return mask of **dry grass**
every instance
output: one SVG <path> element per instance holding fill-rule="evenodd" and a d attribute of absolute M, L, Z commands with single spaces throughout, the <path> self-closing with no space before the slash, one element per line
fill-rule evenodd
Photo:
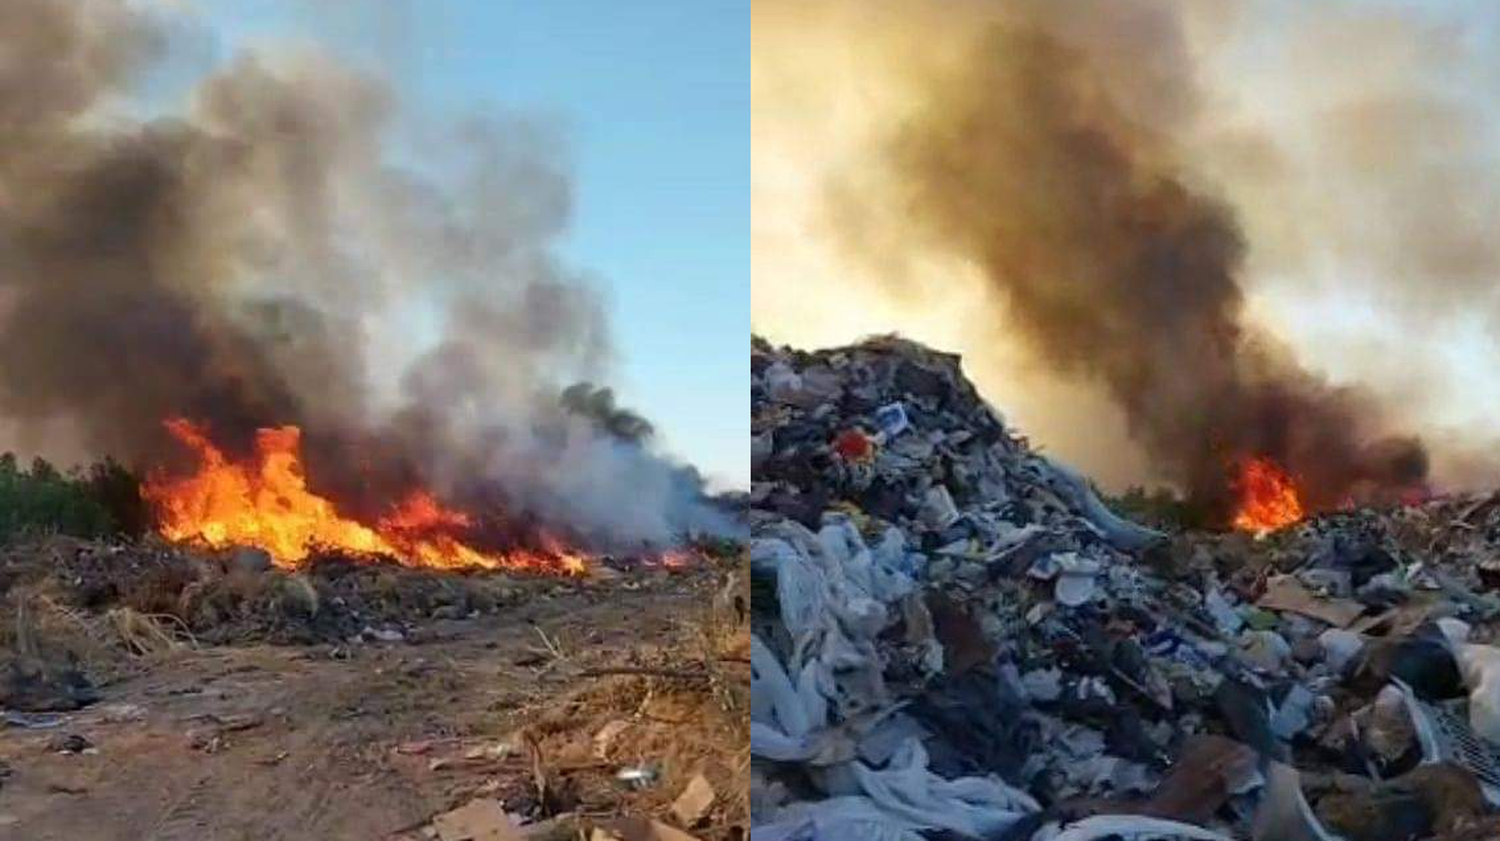
<path fill-rule="evenodd" d="M 197 643 L 178 617 L 167 614 L 147 614 L 128 607 L 114 608 L 103 614 L 89 614 L 66 606 L 48 594 L 29 589 L 10 592 L 6 599 L 6 613 L 15 621 L 0 624 L 0 654 L 41 661 L 62 660 L 77 663 L 96 678 L 106 682 L 134 672 L 144 664 L 138 660 L 162 658 Z"/>
<path fill-rule="evenodd" d="M 170 614 L 145 614 L 128 607 L 113 609 L 105 613 L 103 618 L 123 646 L 131 653 L 144 656 L 174 651 L 186 644 L 196 647 L 197 641 L 180 618 Z"/>
<path fill-rule="evenodd" d="M 115 606 L 101 612 L 79 606 L 77 582 L 62 572 L 84 551 L 108 552 L 93 542 L 53 535 L 8 545 L 0 558 L 4 589 L 0 599 L 0 615 L 8 618 L 0 624 L 0 656 L 30 662 L 76 663 L 96 681 L 106 683 L 135 672 L 152 661 L 197 644 L 175 612 L 175 598 L 186 575 L 168 563 L 134 568 L 145 572 L 132 580 L 114 592 Z"/>
<path fill-rule="evenodd" d="M 740 838 L 749 825 L 749 628 L 733 599 L 715 598 L 698 615 L 682 621 L 676 645 L 632 652 L 641 666 L 612 665 L 582 672 L 595 675 L 572 693 L 547 699 L 545 708 L 514 742 L 534 745 L 546 775 L 552 780 L 565 779 L 582 812 L 597 817 L 612 815 L 652 815 L 673 824 L 671 804 L 698 773 L 704 775 L 717 797 L 706 819 L 690 831 L 706 841 Z M 651 768 L 655 775 L 653 783 L 636 789 L 622 783 L 614 776 L 621 768 Z M 727 590 L 739 589 L 749 577 L 733 571 L 723 578 Z"/>
<path fill-rule="evenodd" d="M 628 636 L 605 647 L 594 627 L 537 628 L 533 646 L 541 657 L 533 703 L 507 707 L 508 723 L 529 722 L 511 743 L 531 747 L 536 787 L 583 816 L 650 815 L 674 824 L 670 805 L 698 773 L 707 779 L 717 795 L 707 820 L 687 830 L 705 841 L 727 841 L 748 828 L 749 698 L 748 558 L 743 557 L 721 569 L 716 585 L 703 578 L 694 609 L 675 620 L 669 643 L 647 646 Z M 394 605 L 419 617 L 450 603 L 469 611 L 525 601 L 527 594 L 557 585 L 547 580 L 521 581 L 506 577 L 445 577 L 372 566 L 338 578 L 324 572 L 239 574 L 233 568 L 146 545 L 121 548 L 53 538 L 26 549 L 0 553 L 0 614 L 16 621 L 0 621 L 0 652 L 74 661 L 99 685 L 113 682 L 199 646 L 260 639 L 252 622 L 297 622 L 315 615 L 319 626 L 339 616 L 343 599 L 356 599 L 365 617 Z M 656 775 L 651 784 L 634 789 L 620 782 L 615 774 L 625 767 L 650 767 Z M 609 588 L 601 588 L 596 598 L 610 598 Z"/>

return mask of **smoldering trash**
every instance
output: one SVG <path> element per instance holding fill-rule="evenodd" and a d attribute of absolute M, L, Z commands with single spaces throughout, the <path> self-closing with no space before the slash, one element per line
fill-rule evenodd
<path fill-rule="evenodd" d="M 958 358 L 897 337 L 816 352 L 752 343 L 752 837 L 757 841 L 1139 839 L 1480 839 L 1500 834 L 1500 596 L 1500 496 L 1436 496 L 1383 507 L 1313 508 L 1273 528 L 1153 529 L 1116 514 L 1087 479 L 1034 450 L 965 380 Z"/>

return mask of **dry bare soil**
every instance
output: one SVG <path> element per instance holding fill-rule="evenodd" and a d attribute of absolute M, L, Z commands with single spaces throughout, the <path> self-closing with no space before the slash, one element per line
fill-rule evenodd
<path fill-rule="evenodd" d="M 11 611 L 25 597 L 54 615 L 21 617 L 55 637 L 70 623 L 104 651 L 84 665 L 106 675 L 96 703 L 55 717 L 17 716 L 0 733 L 0 838 L 33 841 L 300 841 L 304 839 L 420 839 L 437 837 L 431 818 L 479 797 L 491 798 L 528 823 L 563 815 L 525 837 L 578 839 L 596 819 L 641 814 L 681 827 L 670 805 L 697 774 L 705 777 L 715 794 L 706 814 L 687 829 L 705 841 L 741 837 L 747 822 L 749 644 L 732 565 L 708 562 L 688 572 L 644 571 L 585 581 L 531 580 L 514 585 L 501 605 L 485 613 L 409 623 L 401 641 L 321 641 L 309 644 L 205 644 L 164 618 L 155 624 L 174 644 L 151 644 L 100 614 L 67 606 L 33 588 L 12 588 Z M 619 780 L 621 769 L 641 769 L 638 783 Z"/>

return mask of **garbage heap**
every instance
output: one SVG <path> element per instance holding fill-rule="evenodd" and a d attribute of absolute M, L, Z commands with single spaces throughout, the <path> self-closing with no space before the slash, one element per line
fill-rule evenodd
<path fill-rule="evenodd" d="M 1489 590 L 1500 581 L 1500 497 L 1442 499 L 1407 508 L 1347 512 L 1311 519 L 1271 535 L 1161 532 L 1118 517 L 1081 476 L 1031 450 L 962 376 L 958 358 L 893 336 L 815 353 L 752 343 L 752 838 L 756 841 L 914 841 L 918 839 L 1214 839 L 1379 841 L 1500 838 L 1500 648 L 1492 646 L 1500 602 Z"/>

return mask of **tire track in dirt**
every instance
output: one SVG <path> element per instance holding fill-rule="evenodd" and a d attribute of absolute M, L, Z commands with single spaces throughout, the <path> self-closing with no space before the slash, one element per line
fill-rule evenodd
<path fill-rule="evenodd" d="M 210 841 L 214 836 L 211 831 L 212 811 L 213 802 L 208 790 L 211 776 L 206 774 L 199 776 L 178 799 L 170 804 L 147 837 L 148 841 Z"/>
<path fill-rule="evenodd" d="M 483 617 L 423 626 L 403 645 L 358 645 L 341 658 L 320 647 L 208 647 L 141 663 L 139 672 L 109 685 L 99 710 L 76 713 L 67 725 L 98 745 L 98 753 L 65 756 L 46 749 L 49 733 L 17 733 L 0 743 L 0 758 L 15 769 L 0 805 L 17 823 L 0 826 L 0 838 L 34 841 L 318 841 L 344 838 L 381 841 L 465 800 L 492 775 L 460 764 L 441 769 L 430 767 L 449 747 L 400 753 L 399 746 L 450 737 L 491 744 L 571 687 L 565 674 L 545 674 L 533 664 L 540 626 L 583 667 L 639 644 L 668 641 L 681 616 L 699 600 L 689 578 L 673 578 L 639 590 L 611 587 L 538 597 L 523 608 Z M 260 723 L 226 732 L 222 744 L 206 750 L 188 731 L 246 715 Z M 102 713 L 112 707 L 137 708 L 135 717 L 116 719 Z"/>

